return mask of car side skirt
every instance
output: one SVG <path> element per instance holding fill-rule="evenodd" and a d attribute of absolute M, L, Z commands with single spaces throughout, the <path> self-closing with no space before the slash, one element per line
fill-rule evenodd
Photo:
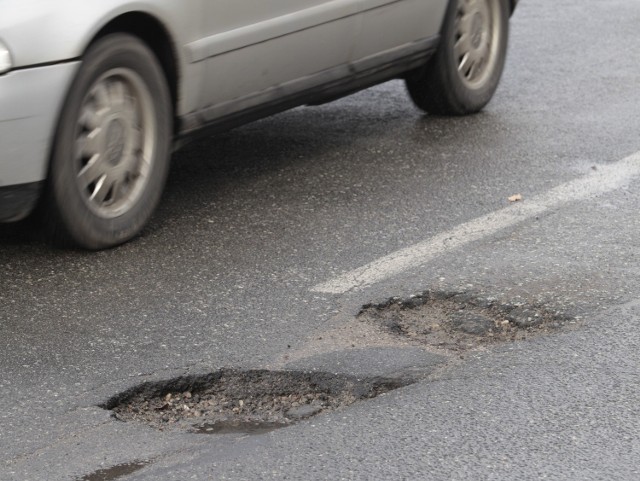
<path fill-rule="evenodd" d="M 210 134 L 223 131 L 302 105 L 320 105 L 401 76 L 410 71 L 424 65 L 429 59 L 437 47 L 439 36 L 426 38 L 370 57 L 361 59 L 348 65 L 342 65 L 307 77 L 282 84 L 251 95 L 220 104 L 214 105 L 181 118 L 179 134 L 175 142 L 176 149 L 183 145 L 194 136 Z"/>

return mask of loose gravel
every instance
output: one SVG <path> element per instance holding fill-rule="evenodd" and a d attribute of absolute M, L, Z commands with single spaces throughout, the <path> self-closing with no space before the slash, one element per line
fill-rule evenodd
<path fill-rule="evenodd" d="M 160 383 L 146 384 L 115 397 L 106 403 L 105 407 L 112 410 L 116 419 L 143 423 L 162 430 L 178 428 L 200 433 L 263 432 L 285 426 L 324 412 L 332 411 L 364 399 L 372 398 L 380 394 L 405 385 L 411 382 L 394 379 L 359 379 L 352 377 L 327 373 L 265 370 L 251 371 L 222 370 L 205 376 L 180 378 Z"/>
<path fill-rule="evenodd" d="M 361 321 L 375 324 L 391 334 L 422 344 L 449 351 L 463 351 L 494 343 L 523 340 L 533 336 L 546 334 L 576 324 L 576 318 L 548 306 L 519 303 L 504 302 L 494 297 L 484 297 L 465 292 L 426 291 L 421 294 L 405 298 L 391 298 L 381 303 L 365 305 L 358 316 Z"/>

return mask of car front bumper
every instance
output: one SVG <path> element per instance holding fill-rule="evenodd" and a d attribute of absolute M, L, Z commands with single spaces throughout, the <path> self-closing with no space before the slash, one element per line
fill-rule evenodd
<path fill-rule="evenodd" d="M 52 65 L 14 70 L 0 77 L 0 221 L 17 220 L 27 215 L 35 203 L 38 194 L 34 192 L 46 177 L 50 151 L 56 123 L 62 103 L 79 63 L 75 61 Z"/>

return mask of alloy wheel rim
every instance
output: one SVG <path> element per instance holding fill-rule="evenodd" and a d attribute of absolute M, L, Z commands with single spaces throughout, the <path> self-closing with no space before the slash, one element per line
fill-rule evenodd
<path fill-rule="evenodd" d="M 93 213 L 103 218 L 114 218 L 128 212 L 141 197 L 148 182 L 154 156 L 156 129 L 153 101 L 143 81 L 138 74 L 129 69 L 118 68 L 107 71 L 94 82 L 83 99 L 76 128 L 74 158 L 76 169 L 76 181 L 83 200 Z"/>
<path fill-rule="evenodd" d="M 459 78 L 466 87 L 473 89 L 478 89 L 483 87 L 492 75 L 499 55 L 498 51 L 501 39 L 501 14 L 499 2 L 494 0 L 458 0 L 454 32 L 454 54 Z"/>

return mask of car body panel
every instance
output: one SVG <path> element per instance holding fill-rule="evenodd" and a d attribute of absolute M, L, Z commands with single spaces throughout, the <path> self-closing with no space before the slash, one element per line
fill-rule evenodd
<path fill-rule="evenodd" d="M 52 2 L 48 0 L 0 0 L 0 33 L 11 49 L 15 68 L 79 58 L 83 53 L 95 35 L 111 20 L 129 12 L 140 12 L 149 14 L 160 21 L 170 33 L 177 45 L 186 44 L 201 36 L 199 9 L 203 0 L 140 0 L 134 1 L 112 0 L 102 0 L 98 2 L 89 2 L 82 0 L 71 0 Z M 38 33 L 38 41 L 34 41 L 34 32 Z M 42 42 L 46 42 L 45 49 Z"/>
<path fill-rule="evenodd" d="M 359 22 L 357 39 L 353 59 L 356 60 L 368 57 L 377 53 L 389 50 L 423 39 L 435 36 L 440 30 L 448 0 L 360 0 L 362 12 Z M 402 25 L 402 28 L 388 28 L 389 25 Z"/>
<path fill-rule="evenodd" d="M 167 31 L 173 43 L 182 80 L 177 109 L 179 115 L 196 110 L 200 100 L 199 93 L 202 77 L 201 66 L 189 63 L 186 59 L 185 45 L 201 38 L 201 11 L 203 0 L 138 0 L 134 1 L 118 0 L 102 0 L 98 2 L 89 2 L 82 0 L 70 0 L 54 2 L 46 0 L 0 0 L 0 37 L 9 47 L 15 69 L 23 69 L 44 64 L 59 63 L 80 58 L 93 39 L 108 23 L 121 16 L 132 12 L 146 14 L 158 21 Z M 38 41 L 33 40 L 36 31 Z"/>
<path fill-rule="evenodd" d="M 205 23 L 205 37 L 188 45 L 191 61 L 198 61 L 270 40 L 279 37 L 290 35 L 320 25 L 334 22 L 341 19 L 351 17 L 358 13 L 359 0 L 310 0 L 302 1 L 280 0 L 256 4 L 245 0 L 219 0 L 205 6 L 204 14 L 207 19 Z"/>
<path fill-rule="evenodd" d="M 176 141 L 179 147 L 191 136 L 208 134 L 229 129 L 299 105 L 316 105 L 328 102 L 402 74 L 413 68 L 420 67 L 436 48 L 439 36 L 435 36 L 390 50 L 346 65 L 342 65 L 272 87 L 256 93 L 217 104 L 205 109 L 203 116 L 201 112 L 183 118 L 182 128 Z"/>
<path fill-rule="evenodd" d="M 0 156 L 0 187 L 9 185 L 27 183 L 43 180 L 46 176 L 48 158 L 58 114 L 68 87 L 79 65 L 77 61 L 28 69 L 12 71 L 0 77 L 0 145 L 2 149 Z"/>
<path fill-rule="evenodd" d="M 273 6 L 273 11 L 263 4 L 248 17 L 253 22 L 229 31 L 220 31 L 225 24 L 232 23 L 237 16 L 236 7 L 231 8 L 231 4 L 241 6 L 247 0 L 224 0 L 210 3 L 205 9 L 205 17 L 210 19 L 205 28 L 210 35 L 198 43 L 205 46 L 198 51 L 206 64 L 203 104 L 206 108 L 203 115 L 205 121 L 211 120 L 220 112 L 215 106 L 225 104 L 224 114 L 234 105 L 233 100 L 252 97 L 257 100 L 259 92 L 341 65 L 348 64 L 350 51 L 354 41 L 354 24 L 358 0 L 306 0 L 298 2 L 290 0 L 274 0 L 268 3 Z M 238 109 L 243 108 L 242 104 L 238 102 Z"/>

